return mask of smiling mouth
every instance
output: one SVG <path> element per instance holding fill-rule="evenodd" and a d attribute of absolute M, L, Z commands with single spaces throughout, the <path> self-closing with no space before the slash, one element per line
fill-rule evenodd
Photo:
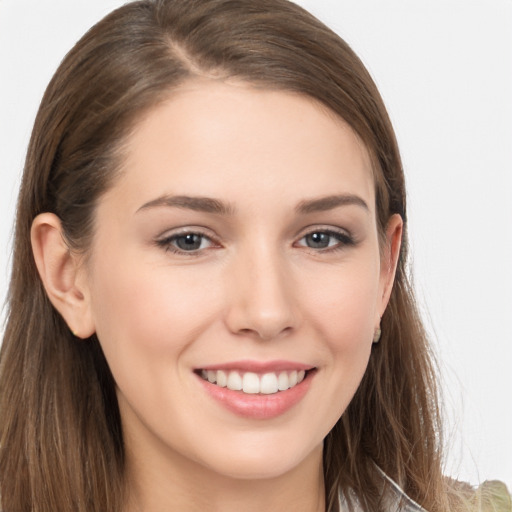
<path fill-rule="evenodd" d="M 293 388 L 302 382 L 311 370 L 298 370 L 274 372 L 269 372 L 261 374 L 250 372 L 246 372 L 235 370 L 203 370 L 195 372 L 204 380 L 219 387 L 226 388 L 233 391 L 240 391 L 246 394 L 262 394 L 269 395 L 278 393 Z"/>

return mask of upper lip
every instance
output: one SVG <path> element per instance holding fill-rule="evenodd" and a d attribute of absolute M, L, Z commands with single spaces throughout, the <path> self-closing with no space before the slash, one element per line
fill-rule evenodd
<path fill-rule="evenodd" d="M 282 360 L 265 361 L 247 360 L 241 360 L 239 361 L 232 361 L 223 363 L 208 365 L 197 368 L 197 370 L 209 370 L 213 371 L 220 370 L 238 370 L 246 372 L 262 373 L 299 370 L 311 370 L 315 366 L 311 365 L 292 361 Z"/>

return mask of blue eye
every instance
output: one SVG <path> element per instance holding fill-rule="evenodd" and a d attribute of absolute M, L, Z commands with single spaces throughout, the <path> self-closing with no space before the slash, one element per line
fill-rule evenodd
<path fill-rule="evenodd" d="M 180 234 L 176 234 L 157 241 L 157 244 L 172 252 L 186 252 L 193 253 L 210 247 L 214 244 L 208 237 L 199 233 L 187 232 Z"/>
<path fill-rule="evenodd" d="M 336 240 L 330 234 L 321 232 L 316 232 L 307 235 L 304 237 L 307 246 L 311 248 L 323 249 L 329 247 L 333 241 L 336 242 Z"/>
<path fill-rule="evenodd" d="M 175 237 L 173 241 L 176 246 L 181 250 L 188 251 L 192 251 L 200 249 L 203 242 L 204 236 L 193 233 L 188 234 Z"/>
<path fill-rule="evenodd" d="M 299 245 L 314 249 L 324 250 L 325 249 L 337 249 L 347 245 L 353 245 L 354 243 L 351 237 L 347 234 L 326 230 L 319 231 L 314 231 L 307 234 L 299 240 Z"/>

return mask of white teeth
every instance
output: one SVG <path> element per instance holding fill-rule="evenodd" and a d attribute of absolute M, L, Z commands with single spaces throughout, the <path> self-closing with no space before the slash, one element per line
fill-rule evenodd
<path fill-rule="evenodd" d="M 226 387 L 231 390 L 238 391 L 242 391 L 248 394 L 274 394 L 280 391 L 284 391 L 295 386 L 303 381 L 306 374 L 305 370 L 282 371 L 278 373 L 271 372 L 260 375 L 253 372 L 226 371 L 220 370 L 201 370 L 201 377 L 205 380 L 220 387 Z"/>
<path fill-rule="evenodd" d="M 261 376 L 260 387 L 260 392 L 263 394 L 270 394 L 277 393 L 278 389 L 278 379 L 275 373 L 268 373 Z"/>
<path fill-rule="evenodd" d="M 287 390 L 290 387 L 288 374 L 286 372 L 282 372 L 279 374 L 278 381 L 278 389 L 281 391 Z"/>
<path fill-rule="evenodd" d="M 221 370 L 220 369 L 217 373 L 216 382 L 218 386 L 222 387 L 226 387 L 227 385 L 227 376 L 225 372 Z"/>
<path fill-rule="evenodd" d="M 260 393 L 260 384 L 258 375 L 254 373 L 248 372 L 244 374 L 242 381 L 242 388 L 244 393 L 255 394 Z"/>
<path fill-rule="evenodd" d="M 232 371 L 231 373 L 230 371 L 227 381 L 227 388 L 231 390 L 236 390 L 234 391 L 242 390 L 242 379 L 240 375 L 236 372 Z"/>

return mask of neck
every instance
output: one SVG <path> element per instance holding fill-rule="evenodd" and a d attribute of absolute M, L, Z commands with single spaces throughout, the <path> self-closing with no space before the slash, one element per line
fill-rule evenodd
<path fill-rule="evenodd" d="M 285 510 L 293 510 L 297 512 L 325 512 L 325 496 L 322 463 L 322 449 L 320 445 L 301 463 L 286 473 L 270 478 L 243 479 L 219 474 L 190 460 L 178 460 L 181 456 L 163 457 L 158 460 L 147 458 L 143 460 L 127 452 L 127 487 L 129 491 L 125 512 L 170 512 L 176 510 L 183 512 L 238 512 L 242 510 L 246 512 L 275 512 Z"/>

